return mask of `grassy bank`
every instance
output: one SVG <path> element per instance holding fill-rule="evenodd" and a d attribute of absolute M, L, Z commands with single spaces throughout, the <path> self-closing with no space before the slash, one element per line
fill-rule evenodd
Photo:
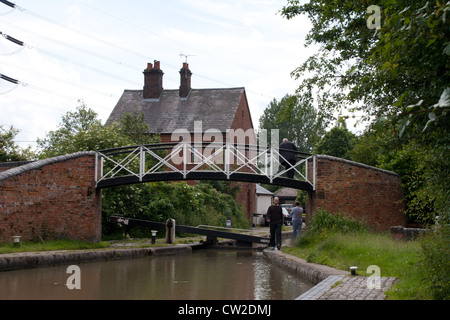
<path fill-rule="evenodd" d="M 316 242 L 310 241 L 301 241 L 293 247 L 283 249 L 284 252 L 297 256 L 311 262 L 331 266 L 343 270 L 349 271 L 351 266 L 358 266 L 357 274 L 363 276 L 369 276 L 373 274 L 366 273 L 368 267 L 372 265 L 379 266 L 382 277 L 395 277 L 400 280 L 387 294 L 388 299 L 426 299 L 421 289 L 423 276 L 418 265 L 420 253 L 420 244 L 414 241 L 410 242 L 404 242 L 392 241 L 389 234 L 379 234 L 359 232 L 340 235 L 336 234 L 323 238 Z"/>
<path fill-rule="evenodd" d="M 389 233 L 372 233 L 361 223 L 347 219 L 343 216 L 332 216 L 325 212 L 321 212 L 312 223 L 309 229 L 303 233 L 299 241 L 291 247 L 283 249 L 284 252 L 297 256 L 309 262 L 331 266 L 343 270 L 349 271 L 350 266 L 358 266 L 357 274 L 361 276 L 369 276 L 373 273 L 366 273 L 368 267 L 372 265 L 379 266 L 382 277 L 395 277 L 400 280 L 386 293 L 388 299 L 399 299 L 403 300 L 418 299 L 434 299 L 429 289 L 431 285 L 428 279 L 427 271 L 423 266 L 423 256 L 422 243 L 418 241 L 393 241 Z"/>
<path fill-rule="evenodd" d="M 67 240 L 60 239 L 60 240 L 49 241 L 41 242 L 21 242 L 20 247 L 16 247 L 11 243 L 0 243 L 0 254 L 10 253 L 25 252 L 46 251 L 69 250 L 73 250 L 96 249 L 110 247 L 110 243 L 104 242 L 94 243 L 81 241 Z"/>

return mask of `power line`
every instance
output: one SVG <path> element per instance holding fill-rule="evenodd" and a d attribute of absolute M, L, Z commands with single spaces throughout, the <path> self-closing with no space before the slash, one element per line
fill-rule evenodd
<path fill-rule="evenodd" d="M 64 83 L 72 86 L 77 87 L 83 90 L 91 91 L 91 92 L 95 93 L 109 97 L 112 97 L 112 94 L 100 91 L 88 86 L 85 86 L 68 81 L 65 79 L 63 79 L 51 76 L 50 75 L 41 73 L 34 70 L 33 71 L 33 75 L 38 75 L 38 76 L 47 78 L 59 83 Z M 19 69 L 25 71 L 30 71 L 26 68 L 23 68 L 23 67 L 3 62 L 4 65 L 8 65 L 16 69 Z"/>
<path fill-rule="evenodd" d="M 17 5 L 6 0 L 0 0 L 3 3 L 11 7 L 19 9 L 21 11 L 46 22 L 52 24 L 56 25 L 64 29 L 72 31 L 94 40 L 108 45 L 121 50 L 131 53 L 144 58 L 149 59 L 149 57 L 138 52 L 133 51 L 128 49 L 95 36 L 89 33 L 84 32 L 79 30 L 75 30 L 71 28 L 64 24 L 39 14 L 18 6 Z M 155 59 L 150 59 L 151 61 Z"/>
<path fill-rule="evenodd" d="M 125 82 L 127 82 L 134 85 L 137 85 L 137 83 L 127 80 L 123 78 L 96 68 L 87 65 L 80 62 L 75 61 L 75 60 L 64 57 L 43 49 L 28 44 L 26 45 L 25 42 L 20 41 L 3 33 L 2 33 L 6 39 L 11 41 L 18 45 L 25 47 L 25 44 L 28 48 L 33 48 L 35 49 L 43 54 L 65 61 L 81 67 L 86 68 L 90 70 L 109 77 Z M 10 39 L 14 39 L 14 41 L 12 40 Z"/>
<path fill-rule="evenodd" d="M 70 30 L 77 33 L 94 40 L 133 54 L 144 58 L 145 60 L 149 57 L 140 53 L 117 45 L 97 37 L 91 34 L 86 33 L 79 30 L 75 30 L 57 21 L 50 19 L 39 14 L 18 6 L 6 0 L 0 0 L 3 3 L 7 2 L 17 8 L 22 12 L 27 13 L 48 23 L 54 24 L 67 30 Z M 81 4 L 89 7 L 113 18 L 128 24 L 134 27 L 149 33 L 155 34 L 155 33 L 143 28 L 138 26 L 119 17 L 112 15 L 94 7 L 77 0 Z M 209 77 L 199 74 L 196 74 L 201 78 L 207 79 L 207 80 L 219 83 L 223 85 L 232 86 L 232 85 L 213 78 Z M 274 98 L 263 93 L 252 90 L 246 90 L 251 93 L 269 98 Z M 166 63 L 167 66 L 172 68 L 177 69 L 177 67 Z M 219 57 L 207 53 L 205 53 L 216 58 Z M 233 65 L 237 65 L 235 61 L 232 61 Z M 251 70 L 253 71 L 257 72 L 262 73 L 261 71 Z M 248 67 L 242 66 L 244 68 L 250 70 Z M 149 60 L 155 60 L 154 58 Z"/>
<path fill-rule="evenodd" d="M 95 7 L 80 0 L 75 0 L 80 4 L 90 8 L 112 18 L 123 22 L 131 26 L 147 33 L 155 35 L 159 37 L 162 35 L 137 25 L 133 23 L 118 16 L 109 13 L 105 11 Z M 219 59 L 226 62 L 231 64 L 234 66 L 238 65 L 239 67 L 249 70 L 256 73 L 262 74 L 266 76 L 272 76 L 260 70 L 256 70 L 247 66 L 243 65 L 239 65 L 235 61 L 231 61 L 215 55 L 209 53 L 199 49 L 174 40 L 166 38 L 170 41 L 183 46 L 184 47 L 188 47 L 194 50 L 212 57 L 216 59 Z"/>
<path fill-rule="evenodd" d="M 1 2 L 10 7 L 15 9 L 16 7 L 16 5 L 15 4 L 10 2 L 6 0 L 0 0 L 0 2 Z"/>
<path fill-rule="evenodd" d="M 2 74 L 0 74 L 0 78 L 4 80 L 15 84 L 19 84 L 19 81 L 17 80 Z"/>
<path fill-rule="evenodd" d="M 58 96 L 65 99 L 73 100 L 74 98 L 75 97 L 70 97 L 64 94 L 57 92 L 41 87 L 23 82 L 20 81 L 10 77 L 3 74 L 0 74 L 0 78 L 6 81 L 13 83 L 17 85 L 21 85 L 25 87 L 28 87 L 32 89 L 41 91 L 50 95 L 53 95 Z"/>
<path fill-rule="evenodd" d="M 3 20 L 3 23 L 23 32 L 36 35 L 42 38 L 60 45 L 63 46 L 70 48 L 97 58 L 99 58 L 112 63 L 117 64 L 121 66 L 129 68 L 133 70 L 139 70 L 139 68 L 135 66 L 133 66 L 125 62 L 119 61 L 117 61 L 106 56 L 98 53 L 87 50 L 71 44 L 60 41 L 56 39 L 45 36 L 42 35 L 31 31 L 32 30 L 22 28 L 18 26 L 11 23 L 5 22 Z"/>

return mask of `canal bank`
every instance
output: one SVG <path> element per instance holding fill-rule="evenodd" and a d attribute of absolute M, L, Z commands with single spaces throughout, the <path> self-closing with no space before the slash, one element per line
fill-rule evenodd
<path fill-rule="evenodd" d="M 386 300 L 385 292 L 398 280 L 392 277 L 381 277 L 377 279 L 361 276 L 354 276 L 349 272 L 322 265 L 307 262 L 297 257 L 278 251 L 267 249 L 264 252 L 265 256 L 275 263 L 292 271 L 299 276 L 309 280 L 316 285 L 305 293 L 296 298 L 296 300 Z"/>
<path fill-rule="evenodd" d="M 275 250 L 268 249 L 263 250 L 264 256 L 273 263 L 287 269 L 316 285 L 295 300 L 385 300 L 384 292 L 397 280 L 393 278 L 380 278 L 380 289 L 369 289 L 367 281 L 368 277 L 351 276 L 350 272 L 339 270 L 329 267 L 308 262 L 297 257 Z M 65 264 L 70 265 L 84 262 L 139 258 L 149 256 L 157 256 L 191 254 L 193 250 L 207 247 L 202 243 L 180 244 L 169 246 L 134 248 L 115 247 L 106 249 L 88 250 L 74 250 L 43 252 L 13 253 L 0 255 L 0 271 L 34 268 Z M 289 245 L 290 232 L 283 232 L 284 243 Z M 221 247 L 237 250 L 229 242 Z M 124 244 L 115 244 L 119 246 Z"/>
<path fill-rule="evenodd" d="M 0 271 L 9 271 L 23 269 L 43 267 L 65 264 L 73 264 L 85 262 L 110 260 L 139 258 L 149 256 L 173 255 L 178 254 L 190 254 L 194 248 L 201 244 L 190 244 L 188 245 L 182 245 L 159 247 L 135 248 L 120 248 L 108 249 L 86 250 L 75 250 L 53 251 L 31 252 L 4 254 L 0 254 Z"/>

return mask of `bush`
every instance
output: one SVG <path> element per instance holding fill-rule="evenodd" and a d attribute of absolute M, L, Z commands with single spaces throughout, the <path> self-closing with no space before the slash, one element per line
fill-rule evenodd
<path fill-rule="evenodd" d="M 338 233 L 343 234 L 351 232 L 356 232 L 367 231 L 368 227 L 362 222 L 358 220 L 352 219 L 345 216 L 345 214 L 341 213 L 332 214 L 325 210 L 321 209 L 316 212 L 312 217 L 311 222 L 306 231 L 305 235 L 312 235 L 315 237 L 319 236 L 319 238 L 326 237 L 327 234 L 334 234 Z"/>
<path fill-rule="evenodd" d="M 172 183 L 155 182 L 151 183 L 119 187 L 103 190 L 103 236 L 124 232 L 108 222 L 108 218 L 112 215 L 116 215 L 145 220 L 164 222 L 171 218 L 175 220 L 178 225 L 198 226 L 203 225 L 226 226 L 227 217 L 231 217 L 235 228 L 249 228 L 249 222 L 245 218 L 241 207 L 232 196 L 218 191 L 213 187 L 207 184 L 191 186 L 184 182 Z M 139 237 L 150 236 L 149 231 L 142 228 L 133 228 L 128 231 L 130 236 Z"/>
<path fill-rule="evenodd" d="M 429 294 L 431 295 L 433 299 L 442 300 L 446 300 L 450 299 L 450 228 L 448 224 L 439 226 L 432 227 L 420 241 L 422 246 L 421 265 L 425 275 Z"/>

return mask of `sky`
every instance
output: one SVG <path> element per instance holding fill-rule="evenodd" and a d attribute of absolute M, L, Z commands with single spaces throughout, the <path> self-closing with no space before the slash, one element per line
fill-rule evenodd
<path fill-rule="evenodd" d="M 100 119 L 105 122 L 125 89 L 142 89 L 144 77 L 142 73 L 148 63 L 158 59 L 164 72 L 164 89 L 179 89 L 179 71 L 186 60 L 192 72 L 192 88 L 220 88 L 245 87 L 254 126 L 258 126 L 260 116 L 274 98 L 280 100 L 285 94 L 293 94 L 300 82 L 291 77 L 291 72 L 315 52 L 313 48 L 304 48 L 305 38 L 311 25 L 306 17 L 300 16 L 288 21 L 279 12 L 287 2 L 283 0 L 131 0 L 127 1 L 109 0 L 12 0 L 16 9 L 0 3 L 0 32 L 23 42 L 22 47 L 0 35 L 0 74 L 18 80 L 18 85 L 0 78 L 0 124 L 5 128 L 12 126 L 21 131 L 15 140 L 20 147 L 36 146 L 36 138 L 44 138 L 48 132 L 57 129 L 63 115 L 79 106 L 81 101 L 98 113 Z"/>

